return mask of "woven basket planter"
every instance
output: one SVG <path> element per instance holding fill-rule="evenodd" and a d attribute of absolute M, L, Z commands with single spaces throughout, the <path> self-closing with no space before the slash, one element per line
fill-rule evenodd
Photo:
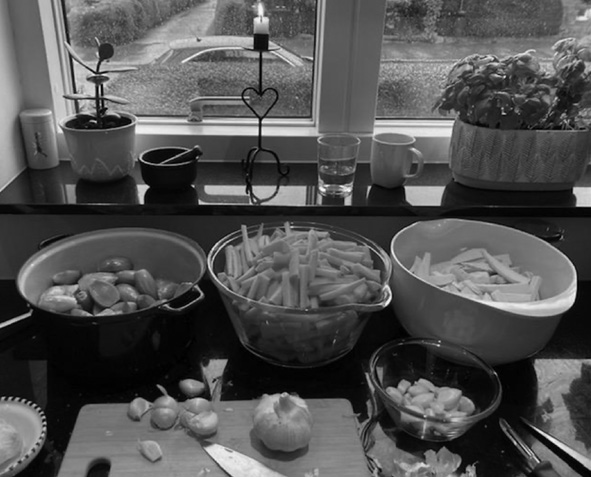
<path fill-rule="evenodd" d="M 578 180 L 584 175 L 591 156 L 591 131 L 541 130 L 502 130 L 473 126 L 456 119 L 453 129 L 450 145 L 450 167 L 455 180 L 464 185 L 483 189 L 545 191 L 571 189 Z"/>

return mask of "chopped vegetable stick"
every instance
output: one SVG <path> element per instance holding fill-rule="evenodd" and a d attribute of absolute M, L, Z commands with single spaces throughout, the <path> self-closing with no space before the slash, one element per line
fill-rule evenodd
<path fill-rule="evenodd" d="M 504 264 L 484 250 L 483 253 L 484 256 L 490 265 L 498 274 L 502 276 L 510 282 L 515 283 L 529 283 L 529 278 L 516 272 Z"/>
<path fill-rule="evenodd" d="M 249 269 L 244 273 L 241 276 L 237 277 L 238 282 L 243 282 L 255 276 L 256 272 L 255 268 L 253 267 L 249 267 Z"/>
<path fill-rule="evenodd" d="M 235 246 L 235 248 L 238 253 L 239 260 L 241 273 L 245 271 L 249 268 L 249 264 L 247 263 L 244 251 L 244 247 L 243 244 L 240 244 Z"/>
<path fill-rule="evenodd" d="M 542 280 L 540 276 L 534 275 L 531 279 L 529 284 L 530 288 L 530 292 L 533 299 L 535 300 L 539 300 L 540 298 L 539 290 L 541 285 Z"/>
<path fill-rule="evenodd" d="M 463 282 L 464 287 L 468 289 L 476 295 L 482 295 L 483 293 L 472 281 L 468 279 Z"/>
<path fill-rule="evenodd" d="M 283 238 L 279 238 L 279 239 L 272 241 L 260 250 L 262 255 L 267 256 L 273 255 L 274 252 L 289 253 L 290 249 L 289 245 Z"/>
<path fill-rule="evenodd" d="M 316 276 L 316 272 L 318 265 L 318 259 L 319 253 L 317 249 L 315 249 L 310 252 L 308 264 L 309 266 L 309 279 L 311 280 Z"/>
<path fill-rule="evenodd" d="M 491 293 L 496 290 L 505 293 L 530 293 L 531 289 L 530 284 L 522 283 L 509 283 L 505 284 L 475 284 L 481 291 Z"/>
<path fill-rule="evenodd" d="M 237 267 L 235 250 L 233 245 L 229 245 L 224 249 L 225 261 L 225 271 L 227 275 L 233 277 L 237 276 Z"/>
<path fill-rule="evenodd" d="M 269 286 L 268 291 L 268 299 L 271 304 L 278 305 L 282 305 L 282 284 L 278 281 L 273 281 L 271 285 Z"/>
<path fill-rule="evenodd" d="M 451 263 L 458 263 L 470 261 L 480 259 L 483 257 L 483 250 L 485 249 L 479 248 L 471 248 L 461 252 L 450 260 Z"/>
<path fill-rule="evenodd" d="M 501 302 L 513 302 L 517 303 L 522 302 L 529 302 L 533 300 L 531 294 L 508 293 L 504 293 L 496 290 L 490 294 L 494 301 Z"/>
<path fill-rule="evenodd" d="M 475 272 L 469 272 L 468 275 L 470 280 L 474 283 L 490 283 L 490 276 L 487 272 L 483 271 L 477 271 Z"/>
<path fill-rule="evenodd" d="M 447 285 L 451 283 L 456 279 L 455 275 L 450 273 L 446 274 L 441 274 L 432 274 L 427 277 L 426 280 L 434 285 L 439 286 L 443 286 Z"/>
<path fill-rule="evenodd" d="M 355 263 L 352 267 L 352 272 L 356 274 L 377 282 L 381 281 L 381 272 L 376 269 L 370 268 L 360 263 Z"/>
<path fill-rule="evenodd" d="M 309 273 L 309 265 L 299 265 L 299 304 L 300 308 L 307 308 L 309 305 L 308 287 Z"/>
<path fill-rule="evenodd" d="M 255 268 L 254 267 L 256 273 L 259 273 L 269 269 L 273 269 L 273 260 L 271 259 L 266 258 L 261 260 L 260 259 Z"/>
<path fill-rule="evenodd" d="M 335 248 L 328 248 L 327 253 L 331 256 L 338 257 L 346 261 L 354 263 L 363 261 L 366 255 L 361 251 L 345 251 Z"/>
<path fill-rule="evenodd" d="M 419 256 L 415 256 L 413 263 L 409 269 L 410 272 L 416 275 L 419 266 L 422 262 L 422 260 Z"/>
<path fill-rule="evenodd" d="M 255 258 L 260 252 L 260 250 L 258 246 L 258 240 L 254 238 L 250 238 L 249 241 L 253 256 L 252 259 L 253 263 Z"/>
<path fill-rule="evenodd" d="M 283 306 L 289 307 L 293 307 L 295 304 L 295 300 L 293 295 L 293 291 L 291 285 L 288 271 L 284 271 L 282 274 L 281 289 L 282 287 L 282 302 Z"/>
<path fill-rule="evenodd" d="M 340 271 L 334 268 L 318 267 L 316 270 L 316 276 L 319 277 L 326 277 L 335 279 L 342 275 Z"/>
<path fill-rule="evenodd" d="M 255 236 L 256 241 L 259 242 L 259 241 L 263 235 L 264 227 L 263 223 L 261 223 L 258 228 L 257 233 Z"/>
<path fill-rule="evenodd" d="M 255 299 L 257 296 L 257 290 L 259 286 L 261 280 L 262 275 L 260 274 L 256 274 L 258 275 L 254 276 L 250 286 L 246 295 L 247 298 L 251 299 Z"/>
<path fill-rule="evenodd" d="M 269 286 L 272 279 L 267 275 L 263 274 L 259 274 L 261 275 L 258 275 L 259 279 L 259 281 L 258 285 L 256 289 L 256 293 L 254 299 L 259 300 L 266 296 L 267 290 Z"/>
<path fill-rule="evenodd" d="M 280 270 L 288 267 L 291 258 L 291 254 L 288 252 L 286 253 L 274 252 L 272 257 L 273 263 L 273 269 L 278 270 Z"/>
<path fill-rule="evenodd" d="M 317 296 L 312 296 L 308 299 L 310 300 L 310 308 L 318 308 L 320 307 L 319 300 Z"/>
<path fill-rule="evenodd" d="M 309 230 L 307 240 L 307 252 L 309 255 L 312 251 L 317 249 L 318 245 L 318 236 L 315 229 L 313 229 L 313 228 Z"/>
<path fill-rule="evenodd" d="M 298 277 L 300 261 L 299 260 L 299 255 L 296 251 L 292 250 L 289 263 L 288 268 L 290 279 L 294 280 Z"/>
<path fill-rule="evenodd" d="M 236 293 L 238 293 L 240 289 L 240 285 L 236 280 L 234 277 L 228 277 L 229 283 L 231 290 L 235 292 Z"/>
<path fill-rule="evenodd" d="M 342 294 L 348 293 L 355 289 L 361 283 L 365 282 L 364 278 L 355 281 L 347 284 L 344 284 L 335 289 L 320 295 L 319 296 L 320 301 L 329 301 Z"/>
<path fill-rule="evenodd" d="M 249 266 L 252 265 L 254 255 L 251 248 L 251 243 L 248 234 L 247 228 L 244 224 L 241 226 L 242 238 L 242 243 L 243 247 L 244 255 L 246 262 Z"/>
<path fill-rule="evenodd" d="M 416 274 L 421 278 L 426 279 L 427 279 L 430 274 L 431 255 L 430 252 L 425 252 L 421 261 L 417 268 Z"/>
<path fill-rule="evenodd" d="M 358 245 L 356 242 L 348 241 L 331 240 L 333 239 L 325 241 L 319 248 L 322 250 L 325 250 L 329 248 L 334 248 L 342 250 L 348 250 L 355 249 Z"/>

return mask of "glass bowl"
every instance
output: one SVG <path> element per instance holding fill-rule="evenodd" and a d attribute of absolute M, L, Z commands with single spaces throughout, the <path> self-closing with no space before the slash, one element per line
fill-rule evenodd
<path fill-rule="evenodd" d="M 296 368 L 307 368 L 325 365 L 342 357 L 355 346 L 371 314 L 388 306 L 392 297 L 389 282 L 391 274 L 391 262 L 386 252 L 374 242 L 358 234 L 336 227 L 310 222 L 265 223 L 238 230 L 221 239 L 209 252 L 207 262 L 208 274 L 219 291 L 228 314 L 241 343 L 246 349 L 268 362 L 277 365 Z M 228 247 L 235 247 L 242 243 L 245 235 L 251 238 L 265 236 L 271 237 L 274 231 L 287 229 L 303 239 L 312 228 L 318 235 L 328 235 L 336 244 L 354 243 L 363 247 L 371 261 L 379 282 L 372 280 L 373 292 L 370 300 L 363 302 L 345 302 L 328 306 L 302 303 L 295 306 L 276 305 L 264 299 L 254 299 L 251 293 L 240 293 L 229 285 L 225 275 Z M 313 279 L 309 276 L 307 282 L 313 284 Z"/>
<path fill-rule="evenodd" d="M 385 408 L 398 428 L 413 436 L 426 441 L 450 441 L 462 435 L 477 423 L 493 413 L 499 406 L 502 395 L 502 388 L 498 375 L 491 366 L 471 352 L 459 346 L 433 339 L 407 338 L 388 342 L 374 352 L 370 360 L 370 380 Z"/>

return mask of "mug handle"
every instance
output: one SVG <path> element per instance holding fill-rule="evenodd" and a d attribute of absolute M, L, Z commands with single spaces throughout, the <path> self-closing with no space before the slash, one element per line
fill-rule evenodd
<path fill-rule="evenodd" d="M 410 172 L 404 176 L 406 177 L 404 178 L 415 178 L 419 176 L 422 172 L 424 165 L 424 160 L 423 156 L 421 152 L 415 148 L 410 147 L 412 148 L 409 148 L 409 152 L 413 155 L 416 160 L 417 167 L 415 172 L 411 174 Z M 411 161 L 411 165 L 412 167 L 412 163 Z"/>

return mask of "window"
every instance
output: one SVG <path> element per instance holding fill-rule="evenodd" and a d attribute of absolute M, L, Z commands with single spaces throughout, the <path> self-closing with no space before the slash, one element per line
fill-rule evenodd
<path fill-rule="evenodd" d="M 115 53 L 109 65 L 136 66 L 138 71 L 109 74 L 108 93 L 129 100 L 131 104 L 117 107 L 139 116 L 174 117 L 188 117 L 191 99 L 204 98 L 200 117 L 242 117 L 253 120 L 253 113 L 239 99 L 245 88 L 259 85 L 259 51 L 253 50 L 253 27 L 266 16 L 270 38 L 269 51 L 262 54 L 262 88 L 273 88 L 280 93 L 275 104 L 268 111 L 268 118 L 312 118 L 313 63 L 316 17 L 316 0 L 298 0 L 294 1 L 266 0 L 260 4 L 255 0 L 169 0 L 165 2 L 123 2 L 87 0 L 61 0 L 69 41 L 81 58 L 89 64 L 96 63 L 96 39 L 114 44 Z M 74 61 L 73 75 L 75 91 L 82 93 L 94 87 L 86 81 L 87 70 Z M 260 16 L 257 6 L 261 5 Z"/>
<path fill-rule="evenodd" d="M 419 147 L 430 161 L 446 161 L 451 121 L 430 110 L 438 87 L 452 61 L 474 52 L 475 44 L 470 42 L 477 30 L 481 36 L 480 51 L 494 47 L 501 54 L 522 51 L 545 40 L 548 50 L 555 39 L 568 35 L 580 37 L 591 34 L 591 16 L 586 14 L 585 0 L 318 0 L 315 10 L 316 20 L 314 50 L 299 51 L 299 56 L 315 58 L 311 73 L 314 82 L 310 115 L 295 117 L 287 114 L 266 120 L 263 127 L 265 144 L 277 151 L 283 160 L 314 160 L 316 152 L 315 138 L 321 131 L 349 131 L 363 136 L 361 157 L 368 157 L 369 135 L 376 129 L 404 130 L 417 137 Z M 60 67 L 65 65 L 55 33 L 63 30 L 57 6 L 61 0 L 52 0 L 54 9 L 48 0 L 11 0 L 10 7 L 15 18 L 14 29 L 22 56 L 30 59 L 23 68 L 23 87 L 29 104 L 41 104 L 51 95 L 56 116 L 64 115 L 69 106 L 61 98 Z M 138 130 L 139 148 L 161 144 L 192 144 L 198 139 L 208 157 L 239 161 L 249 149 L 257 132 L 256 121 L 241 113 L 233 119 L 211 118 L 198 125 L 189 123 L 181 116 L 165 118 L 151 117 L 143 119 Z M 527 29 L 527 37 L 515 39 L 507 34 L 511 32 L 523 34 Z M 41 28 L 30 28 L 36 20 Z M 35 10 L 38 20 L 31 16 L 31 9 Z M 441 58 L 443 49 L 449 57 Z M 513 30 L 500 31 L 502 26 Z"/>

